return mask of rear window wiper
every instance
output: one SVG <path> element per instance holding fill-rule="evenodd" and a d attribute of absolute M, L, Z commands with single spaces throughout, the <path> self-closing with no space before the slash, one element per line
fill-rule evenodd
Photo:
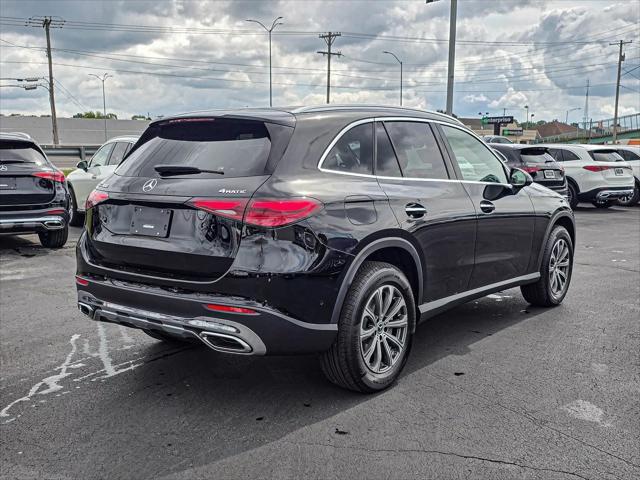
<path fill-rule="evenodd" d="M 196 167 L 175 165 L 154 166 L 154 170 L 162 176 L 181 175 L 185 175 L 205 173 L 211 173 L 215 174 L 224 175 L 224 171 L 215 170 L 211 170 L 201 169 Z"/>

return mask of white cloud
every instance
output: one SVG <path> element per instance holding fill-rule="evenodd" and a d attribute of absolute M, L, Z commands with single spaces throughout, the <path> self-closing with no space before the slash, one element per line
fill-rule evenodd
<path fill-rule="evenodd" d="M 399 92 L 399 65 L 382 50 L 394 51 L 404 62 L 404 106 L 438 109 L 445 105 L 447 43 L 404 42 L 349 35 L 353 32 L 394 36 L 447 39 L 448 35 L 448 6 L 445 1 L 427 5 L 420 1 L 350 1 L 325 3 L 321 1 L 191 1 L 169 0 L 161 2 L 110 0 L 80 1 L 31 1 L 3 0 L 2 16 L 28 17 L 41 10 L 68 20 L 173 27 L 189 27 L 188 31 L 138 33 L 115 28 L 84 30 L 69 27 L 53 30 L 54 64 L 55 77 L 68 91 L 56 86 L 58 113 L 66 117 L 84 109 L 101 109 L 102 93 L 99 82 L 86 74 L 108 72 L 115 76 L 106 83 L 108 109 L 125 118 L 137 113 L 168 114 L 197 109 L 268 105 L 268 45 L 266 33 L 244 19 L 254 18 L 267 22 L 275 12 L 286 17 L 273 38 L 274 104 L 281 105 L 325 103 L 326 58 L 315 52 L 325 47 L 316 32 L 331 30 L 344 32 L 333 47 L 344 54 L 332 60 L 332 102 L 398 104 Z M 459 4 L 454 109 L 461 116 L 474 116 L 480 111 L 511 109 L 515 115 L 522 115 L 522 106 L 528 103 L 538 118 L 561 118 L 566 110 L 583 105 L 586 78 L 592 82 L 590 111 L 595 119 L 613 114 L 616 50 L 607 43 L 621 34 L 636 40 L 627 49 L 626 69 L 640 64 L 637 24 L 640 20 L 640 2 L 557 0 L 519 2 L 471 0 Z M 0 43 L 1 77 L 45 76 L 47 67 L 42 49 L 23 49 Z M 2 88 L 0 112 L 48 114 L 47 92 Z M 0 38 L 16 44 L 42 47 L 45 43 L 42 28 L 4 27 Z M 630 89 L 640 90 L 640 82 L 627 74 L 621 94 L 620 112 L 639 111 L 638 96 Z M 603 44 L 478 45 L 463 41 L 551 42 L 590 39 L 599 34 Z M 232 35 L 192 33 L 198 28 L 243 31 Z M 308 34 L 277 34 L 302 31 Z"/>

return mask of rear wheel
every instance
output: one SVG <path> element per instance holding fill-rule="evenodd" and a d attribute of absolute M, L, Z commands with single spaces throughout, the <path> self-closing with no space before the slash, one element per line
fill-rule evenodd
<path fill-rule="evenodd" d="M 570 205 L 571 209 L 575 209 L 577 206 L 579 202 L 578 201 L 578 195 L 577 188 L 570 182 L 568 182 L 568 201 Z"/>
<path fill-rule="evenodd" d="M 403 273 L 391 264 L 367 261 L 363 264 L 353 281 L 345 299 L 338 325 L 338 336 L 331 349 L 322 355 L 322 368 L 329 380 L 342 387 L 361 392 L 370 393 L 382 390 L 388 387 L 397 379 L 405 364 L 410 350 L 416 315 L 415 304 L 411 286 Z"/>
<path fill-rule="evenodd" d="M 568 290 L 572 274 L 573 260 L 573 246 L 571 238 L 567 230 L 561 226 L 556 226 L 552 231 L 544 247 L 544 251 L 540 273 L 542 277 L 535 283 L 522 286 L 521 291 L 526 301 L 535 306 L 550 307 L 559 305 L 563 300 Z"/>
<path fill-rule="evenodd" d="M 42 246 L 46 248 L 59 248 L 63 247 L 66 243 L 68 238 L 68 225 L 65 225 L 65 227 L 61 229 L 57 230 L 52 230 L 38 233 L 39 238 Z"/>
<path fill-rule="evenodd" d="M 70 203 L 69 214 L 70 216 L 69 221 L 69 225 L 74 226 L 81 226 L 83 223 L 84 217 L 83 213 L 79 212 L 77 208 L 77 203 L 75 193 L 72 187 L 69 185 L 69 191 Z"/>
<path fill-rule="evenodd" d="M 618 204 L 628 207 L 636 205 L 640 200 L 640 184 L 636 183 L 634 189 L 633 195 L 626 197 L 618 199 Z"/>

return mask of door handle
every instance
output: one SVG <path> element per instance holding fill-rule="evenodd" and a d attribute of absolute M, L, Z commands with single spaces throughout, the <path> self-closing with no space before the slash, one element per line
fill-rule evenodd
<path fill-rule="evenodd" d="M 410 203 L 405 206 L 405 211 L 408 216 L 415 219 L 423 217 L 427 212 L 426 208 L 422 205 L 417 203 Z"/>
<path fill-rule="evenodd" d="M 494 211 L 495 210 L 495 206 L 492 202 L 485 200 L 484 200 L 480 202 L 480 209 L 485 213 L 490 213 Z"/>

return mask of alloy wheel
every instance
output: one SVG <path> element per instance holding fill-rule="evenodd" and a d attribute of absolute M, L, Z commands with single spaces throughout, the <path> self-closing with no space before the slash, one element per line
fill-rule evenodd
<path fill-rule="evenodd" d="M 376 289 L 370 296 L 365 305 L 360 324 L 360 351 L 365 364 L 371 371 L 377 374 L 384 373 L 392 368 L 403 355 L 406 348 L 408 325 L 408 316 L 406 303 L 404 297 L 398 288 L 392 285 L 383 285 Z"/>
<path fill-rule="evenodd" d="M 552 295 L 557 298 L 563 294 L 568 284 L 570 265 L 570 249 L 565 239 L 558 239 L 553 246 L 549 262 L 549 284 Z"/>

